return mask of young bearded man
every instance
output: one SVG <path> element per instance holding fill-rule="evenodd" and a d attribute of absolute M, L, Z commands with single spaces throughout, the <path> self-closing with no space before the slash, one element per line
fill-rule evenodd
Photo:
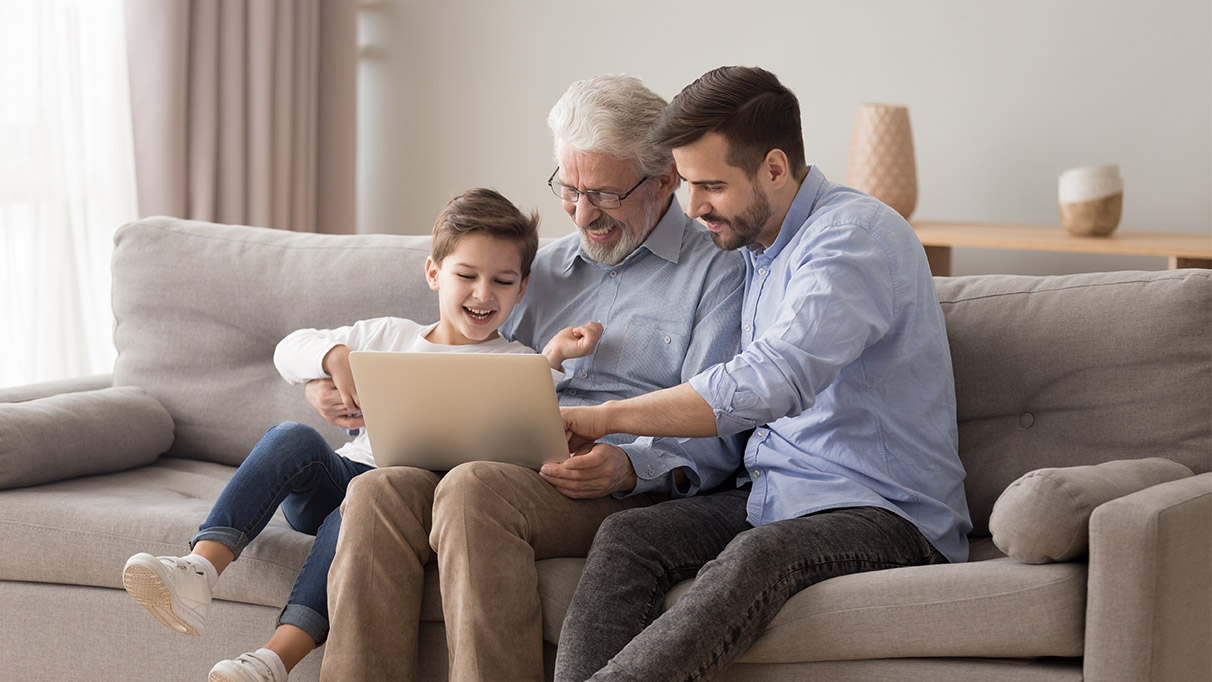
<path fill-rule="evenodd" d="M 857 572 L 966 559 L 969 522 L 957 445 L 954 389 L 947 336 L 923 248 L 904 219 L 874 198 L 826 180 L 820 170 L 805 164 L 798 101 L 771 73 L 758 68 L 726 67 L 709 72 L 683 90 L 666 109 L 650 137 L 658 147 L 671 148 L 681 177 L 690 184 L 687 214 L 704 222 L 721 249 L 742 249 L 747 263 L 739 355 L 672 388 L 597 406 L 563 408 L 565 424 L 573 442 L 597 439 L 608 433 L 691 437 L 738 434 L 750 430 L 737 489 L 618 513 L 601 526 L 562 630 L 557 657 L 557 680 L 697 680 L 713 678 L 746 650 L 791 595 L 819 581 Z M 692 588 L 667 612 L 660 612 L 666 592 L 678 582 L 698 576 Z"/>

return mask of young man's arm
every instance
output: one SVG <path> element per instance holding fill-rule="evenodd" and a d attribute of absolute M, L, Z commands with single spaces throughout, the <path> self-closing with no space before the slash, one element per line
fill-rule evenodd
<path fill-rule="evenodd" d="M 652 436 L 703 438 L 717 436 L 715 415 L 710 405 L 686 382 L 674 387 L 619 401 L 609 401 L 598 406 L 566 407 L 560 409 L 572 447 L 577 447 L 612 433 L 625 433 Z"/>

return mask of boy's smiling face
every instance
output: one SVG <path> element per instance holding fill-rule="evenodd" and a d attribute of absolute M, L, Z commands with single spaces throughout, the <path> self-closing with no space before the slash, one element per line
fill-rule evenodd
<path fill-rule="evenodd" d="M 426 276 L 430 287 L 439 293 L 440 322 L 427 337 L 430 342 L 445 345 L 462 345 L 479 343 L 498 337 L 497 329 L 507 319 L 515 304 L 521 300 L 527 283 L 522 277 L 521 255 L 518 246 L 510 241 L 477 233 L 462 236 L 440 265 L 431 258 L 426 260 Z"/>

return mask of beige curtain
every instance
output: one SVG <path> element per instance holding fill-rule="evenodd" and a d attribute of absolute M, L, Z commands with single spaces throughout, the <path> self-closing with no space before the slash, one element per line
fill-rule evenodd
<path fill-rule="evenodd" d="M 139 211 L 141 216 L 159 215 L 314 232 L 350 233 L 355 231 L 356 101 L 356 0 L 125 0 Z"/>

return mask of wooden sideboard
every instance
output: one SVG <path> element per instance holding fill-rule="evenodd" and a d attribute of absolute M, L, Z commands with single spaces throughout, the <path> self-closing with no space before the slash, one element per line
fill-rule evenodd
<path fill-rule="evenodd" d="M 1190 267 L 1212 268 L 1212 235 L 1129 232 L 1117 231 L 1105 237 L 1079 237 L 1070 235 L 1061 227 L 1053 227 L 1004 224 L 913 220 L 911 224 L 925 248 L 932 273 L 937 276 L 949 276 L 951 272 L 951 247 L 967 247 L 1008 250 L 1021 250 L 1166 257 L 1170 269 Z"/>

